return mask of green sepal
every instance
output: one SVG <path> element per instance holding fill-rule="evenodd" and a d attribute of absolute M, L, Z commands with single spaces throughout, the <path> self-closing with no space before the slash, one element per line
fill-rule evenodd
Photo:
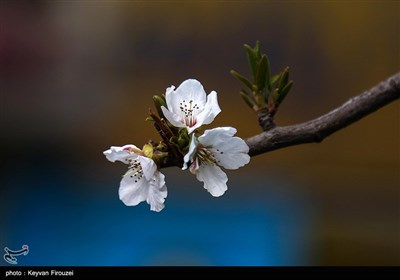
<path fill-rule="evenodd" d="M 142 150 L 145 156 L 149 158 L 152 158 L 153 156 L 154 149 L 152 145 L 148 143 L 144 145 Z"/>
<path fill-rule="evenodd" d="M 167 107 L 166 102 L 164 96 L 154 95 L 153 97 L 153 101 L 158 114 L 160 118 L 164 118 L 164 115 L 161 108 L 163 105 L 166 109 Z"/>

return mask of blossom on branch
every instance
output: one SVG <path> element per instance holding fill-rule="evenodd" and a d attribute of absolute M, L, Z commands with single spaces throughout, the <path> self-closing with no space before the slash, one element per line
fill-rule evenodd
<path fill-rule="evenodd" d="M 208 190 L 212 196 L 217 197 L 222 196 L 227 189 L 227 176 L 220 167 L 228 169 L 237 169 L 250 162 L 249 148 L 243 139 L 234 136 L 238 130 L 231 127 L 220 127 L 209 130 L 206 130 L 203 135 L 197 138 L 193 134 L 188 152 L 184 157 L 184 163 L 183 170 L 187 169 L 187 165 L 190 163 L 189 169 L 191 173 L 196 175 L 196 177 L 199 181 L 204 182 L 204 188 Z"/>
<path fill-rule="evenodd" d="M 119 161 L 129 165 L 128 170 L 123 177 L 120 183 L 119 194 L 119 198 L 128 206 L 136 206 L 141 202 L 146 201 L 150 206 L 150 210 L 158 212 L 164 208 L 164 202 L 167 195 L 167 190 L 163 174 L 157 170 L 157 166 L 151 158 L 145 156 L 145 153 L 134 145 L 126 145 L 121 147 L 113 146 L 109 149 L 103 152 L 107 159 L 112 162 Z"/>
<path fill-rule="evenodd" d="M 221 111 L 221 110 L 218 104 L 217 94 L 214 90 L 207 96 L 201 83 L 194 79 L 188 79 L 181 83 L 181 85 L 175 90 L 174 86 L 167 88 L 165 96 L 167 108 L 162 105 L 161 109 L 166 119 L 175 127 L 186 127 L 189 134 L 201 126 L 206 124 L 210 124 Z"/>

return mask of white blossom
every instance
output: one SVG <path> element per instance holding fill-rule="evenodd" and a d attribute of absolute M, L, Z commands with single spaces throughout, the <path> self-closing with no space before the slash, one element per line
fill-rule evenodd
<path fill-rule="evenodd" d="M 128 206 L 133 206 L 137 205 L 141 202 L 146 201 L 150 206 L 150 210 L 158 212 L 164 208 L 164 202 L 167 195 L 167 190 L 164 178 L 166 177 L 159 171 L 157 169 L 155 162 L 150 158 L 146 157 L 140 149 L 133 145 L 126 145 L 121 147 L 113 146 L 110 149 L 103 152 L 107 159 L 112 162 L 119 161 L 129 165 L 128 170 L 123 177 L 120 183 L 119 192 L 119 198 Z"/>
<path fill-rule="evenodd" d="M 206 130 L 203 135 L 197 138 L 193 134 L 188 152 L 184 157 L 184 165 L 182 169 L 187 169 L 187 164 L 191 162 L 189 169 L 196 176 L 199 181 L 204 182 L 204 188 L 208 190 L 214 197 L 222 196 L 227 189 L 227 176 L 220 167 L 228 169 L 237 169 L 250 162 L 249 148 L 243 139 L 234 136 L 237 131 L 231 127 L 219 127 L 210 130 Z"/>
<path fill-rule="evenodd" d="M 164 115 L 171 124 L 177 127 L 186 127 L 189 134 L 201 126 L 206 124 L 210 124 L 221 111 L 221 110 L 218 104 L 217 94 L 214 90 L 207 96 L 201 83 L 194 79 L 188 79 L 181 83 L 181 85 L 175 90 L 174 85 L 166 89 L 166 102 L 168 109 L 163 106 L 161 108 Z"/>

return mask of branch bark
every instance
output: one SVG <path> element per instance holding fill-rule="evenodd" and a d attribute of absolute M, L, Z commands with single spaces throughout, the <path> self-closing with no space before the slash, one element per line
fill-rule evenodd
<path fill-rule="evenodd" d="M 381 108 L 400 97 L 400 73 L 398 73 L 359 95 L 352 98 L 339 107 L 326 114 L 315 119 L 304 123 L 283 127 L 277 127 L 249 138 L 245 140 L 250 148 L 249 155 L 254 156 L 278 149 L 300 144 L 309 143 L 319 143 L 328 136 L 341 129 L 355 122 Z"/>
<path fill-rule="evenodd" d="M 352 98 L 339 107 L 313 120 L 300 124 L 283 127 L 276 127 L 246 139 L 245 140 L 250 149 L 249 155 L 253 156 L 279 149 L 291 146 L 308 143 L 318 143 L 338 130 L 342 129 L 394 101 L 400 97 L 400 72 L 399 72 L 359 95 Z M 179 165 L 177 160 L 167 158 L 161 163 L 161 167 L 167 167 Z"/>

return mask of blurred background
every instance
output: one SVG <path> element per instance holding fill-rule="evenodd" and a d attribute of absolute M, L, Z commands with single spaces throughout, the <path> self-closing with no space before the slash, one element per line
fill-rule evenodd
<path fill-rule="evenodd" d="M 151 212 L 146 202 L 134 207 L 126 207 L 118 198 L 119 180 L 127 168 L 122 164 L 108 162 L 101 153 L 112 145 L 135 144 L 140 147 L 150 139 L 160 140 L 151 123 L 144 122 L 149 108 L 153 108 L 151 97 L 188 78 L 200 79 L 206 91 L 217 90 L 222 112 L 210 127 L 227 125 L 237 127 L 239 136 L 245 138 L 260 132 L 255 114 L 245 105 L 238 94 L 241 84 L 228 74 L 231 68 L 249 75 L 243 44 L 253 45 L 259 39 L 263 50 L 268 53 L 274 74 L 290 65 L 294 87 L 281 107 L 276 120 L 282 126 L 304 122 L 325 113 L 398 71 L 400 63 L 399 46 L 399 1 L 190 1 L 145 1 L 0 1 L 1 148 L 0 248 L 20 249 L 23 244 L 29 245 L 30 253 L 17 259 L 20 265 L 400 265 L 399 192 L 399 103 L 395 102 L 328 138 L 323 143 L 297 146 L 257 156 L 245 168 L 229 173 L 228 191 L 221 198 L 213 198 L 193 176 L 176 168 L 164 169 L 169 191 L 165 209 L 159 213 Z M 8 265 L 2 258 L 0 265 Z"/>

